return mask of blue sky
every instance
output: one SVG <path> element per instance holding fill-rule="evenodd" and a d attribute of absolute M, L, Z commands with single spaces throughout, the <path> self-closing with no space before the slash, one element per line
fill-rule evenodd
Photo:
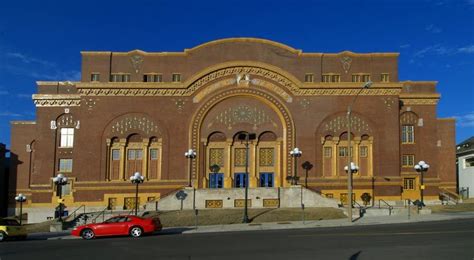
<path fill-rule="evenodd" d="M 247 1 L 98 1 L 3 1 L 0 10 L 0 142 L 10 144 L 10 120 L 35 120 L 35 108 L 30 96 L 36 91 L 35 81 L 62 80 L 78 80 L 80 76 L 80 50 L 93 50 L 128 51 L 134 49 L 149 51 L 180 51 L 211 40 L 230 37 L 257 37 L 277 41 L 307 52 L 339 52 L 347 49 L 356 52 L 400 52 L 399 67 L 399 80 L 433 80 L 439 82 L 437 89 L 443 95 L 438 107 L 438 117 L 457 117 L 456 139 L 458 143 L 474 134 L 474 0 L 419 0 L 323 1 Z"/>

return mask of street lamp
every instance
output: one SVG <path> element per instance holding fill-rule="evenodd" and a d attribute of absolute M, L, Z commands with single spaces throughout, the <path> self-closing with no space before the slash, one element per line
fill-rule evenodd
<path fill-rule="evenodd" d="M 192 159 L 195 159 L 197 155 L 195 151 L 193 149 L 189 149 L 186 153 L 185 151 L 185 157 L 190 160 L 189 161 L 188 168 L 189 166 L 189 187 L 192 187 Z"/>
<path fill-rule="evenodd" d="M 424 195 L 423 197 L 424 188 L 423 173 L 427 171 L 429 171 L 428 170 L 430 166 L 423 161 L 419 161 L 419 163 L 418 164 L 414 166 L 414 169 L 421 174 L 420 189 L 421 204 L 420 205 L 421 207 L 425 206 L 424 203 Z"/>
<path fill-rule="evenodd" d="M 25 196 L 21 193 L 15 197 L 15 201 L 19 202 L 20 204 L 20 215 L 19 219 L 20 221 L 20 225 L 22 225 L 22 206 L 23 202 L 27 201 L 26 200 L 26 196 Z"/>
<path fill-rule="evenodd" d="M 344 169 L 348 175 L 352 176 L 352 174 L 357 173 L 359 171 L 359 167 L 352 162 L 349 165 L 349 167 L 347 166 L 344 167 Z M 352 197 L 352 193 L 351 193 L 349 198 L 348 196 L 348 202 L 349 208 L 352 209 L 352 205 L 353 205 Z M 351 219 L 351 223 L 352 221 L 352 216 L 353 215 L 350 215 Z M 351 211 L 350 213 L 352 214 L 352 211 L 352 210 L 349 211 Z M 350 175 L 349 172 L 349 168 L 350 170 Z"/>
<path fill-rule="evenodd" d="M 297 175 L 297 168 L 298 170 L 297 162 L 297 158 L 302 156 L 302 151 L 297 148 L 297 147 L 290 151 L 290 155 L 294 158 L 294 175 L 292 179 L 292 185 L 297 185 L 298 176 Z"/>
<path fill-rule="evenodd" d="M 308 171 L 312 169 L 313 167 L 313 166 L 309 161 L 305 161 L 302 165 L 302 168 L 305 169 L 306 173 L 305 180 L 305 186 L 307 189 L 307 187 Z"/>
<path fill-rule="evenodd" d="M 358 92 L 351 102 L 347 108 L 347 125 L 348 129 L 347 133 L 348 147 L 348 164 L 347 169 L 351 168 L 352 163 L 351 140 L 351 121 L 352 107 L 354 104 L 357 98 L 363 90 L 368 88 L 372 85 L 372 81 L 368 80 Z M 350 202 L 348 205 L 348 218 L 351 223 L 352 223 L 352 192 L 353 194 L 352 187 L 352 174 L 348 174 L 348 198 Z"/>
<path fill-rule="evenodd" d="M 138 209 L 138 190 L 139 184 L 143 183 L 144 181 L 144 176 L 142 176 L 139 172 L 135 172 L 135 174 L 134 175 L 130 177 L 130 182 L 131 180 L 132 184 L 136 184 L 135 204 L 135 215 L 137 215 Z"/>
<path fill-rule="evenodd" d="M 59 197 L 59 221 L 62 221 L 62 211 L 63 207 L 62 198 L 62 186 L 66 185 L 68 180 L 63 174 L 59 173 L 56 177 L 53 178 L 53 182 L 56 184 L 56 188 L 57 194 Z"/>
<path fill-rule="evenodd" d="M 246 149 L 245 173 L 244 186 L 245 184 L 245 193 L 244 210 L 243 223 L 248 223 L 250 222 L 248 216 L 248 186 L 249 182 L 248 169 L 248 163 L 249 145 L 251 141 L 256 139 L 256 134 L 254 133 L 243 132 L 238 135 L 238 139 L 245 145 Z"/>

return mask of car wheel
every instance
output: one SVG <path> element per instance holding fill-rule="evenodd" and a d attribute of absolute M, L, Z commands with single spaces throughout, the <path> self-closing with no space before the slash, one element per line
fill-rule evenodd
<path fill-rule="evenodd" d="M 89 240 L 94 238 L 95 236 L 95 234 L 92 229 L 86 229 L 82 231 L 81 235 L 83 239 Z"/>
<path fill-rule="evenodd" d="M 141 227 L 135 226 L 136 227 L 132 227 L 130 230 L 130 235 L 133 237 L 140 237 L 143 233 L 143 231 Z"/>
<path fill-rule="evenodd" d="M 6 240 L 7 236 L 3 231 L 0 231 L 0 242 L 1 242 L 5 240 Z"/>

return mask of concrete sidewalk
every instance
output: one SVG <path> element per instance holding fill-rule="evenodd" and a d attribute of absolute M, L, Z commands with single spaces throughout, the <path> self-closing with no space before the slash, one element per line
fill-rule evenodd
<path fill-rule="evenodd" d="M 410 223 L 432 221 L 442 221 L 456 219 L 474 218 L 474 212 L 463 212 L 459 213 L 442 213 L 426 215 L 411 215 L 409 220 L 407 216 L 402 216 L 398 215 L 390 216 L 364 217 L 357 219 L 350 223 L 347 218 L 341 219 L 326 220 L 292 221 L 252 224 L 254 223 L 246 224 L 219 225 L 205 226 L 191 227 L 185 227 L 182 233 L 185 234 L 199 233 L 222 232 L 245 231 L 270 230 L 285 229 L 317 228 L 330 227 L 343 227 L 350 226 L 373 225 L 389 224 Z"/>
<path fill-rule="evenodd" d="M 248 231 L 270 230 L 289 229 L 319 228 L 330 227 L 345 227 L 350 226 L 373 225 L 389 224 L 410 223 L 433 221 L 442 221 L 456 219 L 461 219 L 474 218 L 474 212 L 460 212 L 456 213 L 438 213 L 427 215 L 411 215 L 409 220 L 408 216 L 402 216 L 398 215 L 388 216 L 364 217 L 357 219 L 350 223 L 347 218 L 340 219 L 324 220 L 292 221 L 287 221 L 267 223 L 234 224 L 222 225 L 198 226 L 196 230 L 195 226 L 165 228 L 156 234 L 189 234 L 202 233 L 225 232 Z M 61 231 L 63 232 L 45 233 L 34 233 L 28 236 L 28 240 L 52 240 L 79 239 L 79 237 L 74 237 L 70 235 L 70 231 Z"/>

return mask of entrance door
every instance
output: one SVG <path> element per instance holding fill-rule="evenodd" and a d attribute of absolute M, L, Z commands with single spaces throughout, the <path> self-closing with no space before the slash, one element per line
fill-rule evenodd
<path fill-rule="evenodd" d="M 209 176 L 210 176 L 210 180 L 209 187 L 212 188 L 223 188 L 223 173 L 210 173 Z"/>
<path fill-rule="evenodd" d="M 272 187 L 274 186 L 273 181 L 274 177 L 273 179 L 274 174 L 272 173 L 260 173 L 260 187 Z"/>
<path fill-rule="evenodd" d="M 241 188 L 246 187 L 247 184 L 248 186 L 248 181 L 247 174 L 245 173 L 236 173 L 235 176 L 235 187 L 237 188 Z"/>

